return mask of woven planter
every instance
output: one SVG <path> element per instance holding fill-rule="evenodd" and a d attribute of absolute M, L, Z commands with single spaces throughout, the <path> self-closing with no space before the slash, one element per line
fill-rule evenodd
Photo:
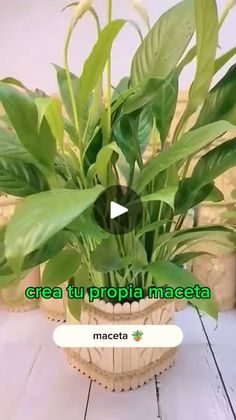
<path fill-rule="evenodd" d="M 35 309 L 39 305 L 39 301 L 36 299 L 30 299 L 26 298 L 25 293 L 25 289 L 28 287 L 34 287 L 39 286 L 40 276 L 39 269 L 40 268 L 36 267 L 22 280 L 16 285 L 13 285 L 1 290 L 1 299 L 4 306 L 6 310 L 19 312 L 23 312 Z"/>
<path fill-rule="evenodd" d="M 40 301 L 40 310 L 44 316 L 48 319 L 52 321 L 59 322 L 65 322 L 66 320 L 66 308 L 65 299 L 55 299 L 51 298 L 49 299 L 45 299 L 41 298 Z M 66 294 L 66 284 L 64 285 L 60 285 L 63 291 L 63 296 L 67 295 Z M 42 279 L 43 270 L 45 265 L 45 264 L 41 264 L 40 269 L 40 275 Z"/>
<path fill-rule="evenodd" d="M 126 391 L 140 387 L 153 378 L 155 374 L 159 374 L 166 370 L 173 365 L 175 357 L 176 349 L 162 348 L 83 348 L 79 349 L 65 349 L 66 359 L 72 367 L 98 383 L 110 391 Z M 111 305 L 113 304 L 102 301 L 98 301 L 91 304 L 85 300 L 81 314 L 81 324 L 97 324 L 101 325 L 114 324 L 138 324 L 142 325 L 147 324 L 156 325 L 173 323 L 175 306 L 173 301 L 143 299 L 139 303 L 137 302 Z M 67 317 L 67 323 L 79 323 L 68 312 Z"/>
<path fill-rule="evenodd" d="M 217 244 L 209 241 L 204 241 L 199 245 L 199 249 L 204 250 L 215 255 L 215 256 L 208 255 L 199 257 L 194 260 L 193 271 L 196 277 L 205 285 L 211 288 L 212 293 L 216 300 L 220 311 L 230 310 L 230 309 L 234 308 L 236 301 L 236 255 L 231 253 L 226 254 L 226 249 L 221 246 L 222 240 L 220 236 Z M 198 225 L 205 225 L 218 224 L 222 223 L 222 214 L 226 209 L 226 207 L 222 205 L 210 205 L 198 207 Z"/>

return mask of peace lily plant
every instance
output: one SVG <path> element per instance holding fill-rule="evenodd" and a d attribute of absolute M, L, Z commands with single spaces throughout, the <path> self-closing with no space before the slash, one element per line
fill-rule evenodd
<path fill-rule="evenodd" d="M 139 286 L 146 290 L 150 286 L 193 286 L 199 282 L 193 275 L 182 268 L 185 263 L 206 251 L 203 246 L 202 252 L 187 251 L 192 245 L 201 243 L 204 238 L 216 240 L 222 235 L 222 242 L 233 233 L 233 228 L 223 226 L 183 227 L 189 211 L 203 201 L 221 201 L 224 195 L 215 187 L 214 179 L 236 164 L 236 140 L 233 138 L 217 146 L 214 142 L 226 133 L 235 129 L 236 119 L 235 106 L 236 66 L 232 66 L 218 83 L 211 88 L 214 75 L 236 54 L 236 47 L 218 57 L 219 31 L 234 2 L 228 3 L 222 17 L 218 18 L 216 0 L 183 0 L 163 14 L 151 28 L 146 10 L 140 2 L 132 2 L 144 21 L 148 32 L 144 34 L 136 23 L 120 19 L 112 20 L 112 0 L 107 0 L 107 25 L 102 28 L 91 0 L 83 0 L 72 4 L 73 14 L 65 39 L 63 67 L 55 66 L 61 100 L 38 90 L 33 92 L 11 77 L 0 81 L 0 100 L 5 111 L 4 126 L 0 130 L 0 192 L 23 198 L 7 227 L 1 229 L 0 287 L 4 288 L 16 282 L 35 266 L 46 262 L 42 284 L 53 287 L 71 279 L 77 287 Z M 106 232 L 95 222 L 92 207 L 101 192 L 107 187 L 124 183 L 138 193 L 143 201 L 144 208 L 143 219 L 136 229 L 126 235 L 113 235 Z M 74 29 L 87 12 L 96 20 L 97 40 L 78 77 L 69 70 L 69 48 Z M 112 83 L 110 54 L 113 43 L 122 29 L 131 24 L 130 30 L 137 30 L 140 44 L 132 59 L 130 74 L 122 79 L 116 88 Z M 179 80 L 183 69 L 196 58 L 196 73 L 189 92 L 188 102 L 171 139 L 169 134 L 176 107 L 179 88 Z M 190 302 L 216 318 L 217 309 L 213 300 L 195 300 Z M 143 154 L 151 137 L 155 139 L 152 156 L 146 161 Z M 78 319 L 80 308 L 79 301 L 69 301 L 70 309 Z M 191 171 L 191 161 L 200 150 L 202 156 Z M 190 43 L 193 39 L 196 45 L 190 48 Z"/>

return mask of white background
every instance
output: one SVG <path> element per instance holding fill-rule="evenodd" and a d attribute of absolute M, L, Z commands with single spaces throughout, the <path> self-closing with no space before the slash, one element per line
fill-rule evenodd
<path fill-rule="evenodd" d="M 70 9 L 61 14 L 61 9 L 72 0 L 0 0 L 0 78 L 11 76 L 18 78 L 31 88 L 40 88 L 52 93 L 57 90 L 54 70 L 50 63 L 62 64 L 63 41 L 67 25 L 72 12 Z M 113 51 L 113 83 L 117 82 L 121 77 L 128 74 L 131 58 L 140 40 L 133 28 L 127 27 L 122 32 Z M 75 32 L 70 52 L 71 69 L 79 75 L 82 63 L 88 54 L 96 36 L 95 26 L 91 17 L 86 17 Z M 220 54 L 236 44 L 236 6 L 221 33 L 219 42 L 221 49 L 217 52 Z M 155 22 L 162 12 L 178 2 L 175 0 L 144 0 L 150 16 L 151 23 Z M 113 0 L 114 6 L 114 17 L 124 18 L 139 19 L 132 9 L 130 0 Z M 104 23 L 106 5 L 106 0 L 94 0 L 94 5 Z M 181 87 L 186 88 L 191 80 L 194 67 L 190 66 L 183 75 L 181 82 Z M 218 0 L 219 12 L 227 0 Z"/>

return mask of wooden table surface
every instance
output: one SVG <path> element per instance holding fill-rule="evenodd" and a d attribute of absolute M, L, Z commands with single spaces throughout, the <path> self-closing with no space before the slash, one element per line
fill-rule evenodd
<path fill-rule="evenodd" d="M 0 420 L 167 420 L 236 420 L 236 310 L 220 314 L 218 329 L 214 322 L 204 317 L 200 317 L 195 309 L 189 307 L 176 315 L 176 322 L 183 329 L 184 339 L 178 354 L 175 366 L 143 387 L 135 391 L 116 393 L 110 393 L 71 369 L 67 364 L 62 353 L 52 342 L 52 333 L 57 324 L 47 321 L 38 310 L 26 313 L 11 313 L 0 310 Z"/>

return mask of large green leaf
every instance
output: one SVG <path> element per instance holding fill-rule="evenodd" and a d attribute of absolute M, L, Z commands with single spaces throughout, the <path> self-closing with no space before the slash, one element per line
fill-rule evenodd
<path fill-rule="evenodd" d="M 224 121 L 219 121 L 214 123 L 213 123 L 189 132 L 183 135 L 178 142 L 174 143 L 170 148 L 161 152 L 149 162 L 144 168 L 139 177 L 137 182 L 138 192 L 142 191 L 148 183 L 154 179 L 159 173 L 168 168 L 172 165 L 190 156 L 203 148 L 213 141 L 216 138 L 220 136 L 225 132 L 229 130 L 234 128 L 232 125 Z"/>
<path fill-rule="evenodd" d="M 109 24 L 100 32 L 98 40 L 95 45 L 91 53 L 86 61 L 84 65 L 83 71 L 78 83 L 79 85 L 78 91 L 78 95 L 79 115 L 83 114 L 84 107 L 89 96 L 92 92 L 101 78 L 112 47 L 113 42 L 116 37 L 121 29 L 124 25 L 126 21 L 121 19 L 119 20 L 115 20 Z"/>
<path fill-rule="evenodd" d="M 155 100 L 151 103 L 151 107 L 155 118 L 157 128 L 160 134 L 161 143 L 164 144 L 169 131 L 170 127 L 175 111 L 177 102 L 178 92 L 178 76 L 177 72 L 173 72 L 163 83 L 158 91 L 158 93 Z"/>
<path fill-rule="evenodd" d="M 226 74 L 213 88 L 208 95 L 194 127 L 195 128 L 220 120 L 225 120 L 231 122 L 232 124 L 236 124 L 236 105 L 235 96 L 231 93 L 236 90 L 236 65 L 233 65 Z"/>
<path fill-rule="evenodd" d="M 155 283 L 158 287 L 162 287 L 167 286 L 175 288 L 180 287 L 184 288 L 189 287 L 193 288 L 196 285 L 203 286 L 195 276 L 191 273 L 182 269 L 175 264 L 165 261 L 160 261 L 152 263 L 148 267 L 148 272 L 154 277 Z M 213 299 L 200 299 L 194 298 L 189 301 L 200 310 L 205 312 L 211 316 L 216 320 L 218 315 L 217 305 Z"/>
<path fill-rule="evenodd" d="M 54 162 L 56 151 L 56 141 L 52 133 L 46 120 L 43 120 L 39 132 L 38 131 L 38 115 L 37 108 L 34 102 L 34 98 L 21 92 L 17 89 L 9 85 L 5 85 L 4 83 L 0 83 L 0 100 L 21 142 L 24 146 L 37 160 L 43 167 L 52 172 L 54 168 Z"/>
<path fill-rule="evenodd" d="M 93 283 L 92 283 L 90 274 L 89 269 L 87 264 L 83 264 L 83 262 L 73 277 L 74 281 L 74 285 L 79 288 L 80 287 L 88 288 L 89 287 L 93 286 Z"/>
<path fill-rule="evenodd" d="M 48 190 L 49 186 L 45 178 L 39 170 L 33 164 L 21 161 L 17 159 L 0 157 L 0 191 L 8 194 L 20 197 L 26 197 L 26 196 Z"/>
<path fill-rule="evenodd" d="M 146 106 L 140 113 L 131 113 L 123 115 L 120 120 L 116 125 L 114 131 L 115 140 L 119 146 L 123 153 L 127 161 L 132 164 L 134 161 L 134 159 L 138 159 L 141 154 L 141 151 L 143 151 L 147 145 L 150 138 L 151 131 L 153 127 L 153 118 L 152 111 L 150 107 Z"/>
<path fill-rule="evenodd" d="M 39 265 L 49 260 L 55 256 L 67 245 L 74 245 L 74 238 L 72 233 L 64 230 L 59 232 L 53 236 L 41 247 L 27 255 L 24 260 L 22 266 L 23 270 L 27 270 Z"/>
<path fill-rule="evenodd" d="M 98 225 L 96 221 L 94 220 L 93 211 L 90 207 L 81 214 L 81 215 L 72 221 L 66 228 L 68 230 L 75 233 L 77 235 L 83 235 L 90 238 L 95 242 L 97 243 L 101 243 L 101 241 L 109 236 L 109 233 L 108 233 Z"/>
<path fill-rule="evenodd" d="M 95 270 L 99 272 L 108 272 L 124 268 L 127 264 L 126 260 L 120 256 L 120 255 L 116 240 L 114 236 L 112 236 L 103 240 L 101 244 L 97 246 L 91 254 L 91 259 L 92 265 Z"/>
<path fill-rule="evenodd" d="M 195 78 L 191 87 L 189 95 L 189 99 L 186 111 L 187 116 L 193 114 L 205 99 L 207 95 L 214 73 L 216 51 L 218 43 L 218 22 L 217 5 L 215 0 L 195 0 L 196 37 L 197 66 Z"/>
<path fill-rule="evenodd" d="M 41 193 L 28 197 L 18 206 L 14 215 L 7 227 L 5 238 L 5 254 L 14 272 L 19 273 L 24 257 L 31 252 L 39 248 L 49 240 L 54 235 L 61 230 L 90 206 L 92 205 L 103 189 L 100 185 L 91 189 L 78 191 L 74 190 L 66 190 L 50 191 Z"/>
<path fill-rule="evenodd" d="M 13 131 L 5 128 L 0 128 L 0 157 L 12 158 L 16 158 L 21 160 L 25 162 L 33 162 L 34 160 L 33 158 L 19 140 L 16 135 Z"/>
<path fill-rule="evenodd" d="M 69 280 L 75 273 L 78 269 L 80 265 L 81 261 L 81 257 L 76 250 L 72 249 L 64 249 L 47 263 L 44 269 L 42 279 L 42 286 L 55 287 Z"/>
<path fill-rule="evenodd" d="M 63 231 L 55 235 L 42 247 L 26 256 L 23 263 L 21 275 L 17 277 L 14 273 L 5 257 L 4 236 L 5 238 L 5 227 L 0 230 L 0 288 L 4 288 L 18 280 L 25 277 L 25 273 L 26 273 L 33 268 L 47 261 L 52 258 L 56 255 L 63 249 L 65 245 L 70 243 L 71 239 L 71 233 Z"/>
<path fill-rule="evenodd" d="M 154 78 L 159 78 L 166 79 L 175 67 L 180 59 L 188 44 L 194 32 L 195 27 L 194 18 L 194 9 L 192 0 L 183 0 L 163 14 L 147 35 L 137 51 L 133 59 L 131 73 L 131 86 L 138 86 L 144 83 L 149 79 Z"/>
<path fill-rule="evenodd" d="M 199 184 L 192 178 L 186 178 L 179 182 L 179 187 L 175 197 L 175 214 L 187 214 L 188 210 L 196 206 L 205 200 L 209 195 L 213 189 L 214 185 L 212 182 L 208 183 L 204 183 L 204 185 Z"/>
<path fill-rule="evenodd" d="M 195 184 L 199 186 L 204 185 L 212 181 L 219 176 L 229 169 L 236 166 L 236 138 L 223 143 L 207 153 L 206 155 L 202 156 L 195 166 L 192 175 L 192 179 Z"/>

